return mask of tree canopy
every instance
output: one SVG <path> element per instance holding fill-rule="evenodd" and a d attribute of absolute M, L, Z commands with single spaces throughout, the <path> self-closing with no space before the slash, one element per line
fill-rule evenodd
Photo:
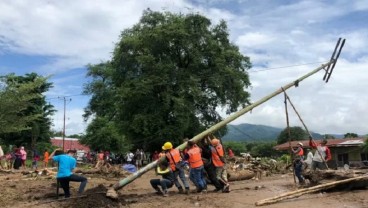
<path fill-rule="evenodd" d="M 304 140 L 308 138 L 308 134 L 307 133 L 303 128 L 296 126 L 292 127 L 290 127 L 290 139 L 291 141 L 295 141 Z M 286 127 L 279 135 L 277 139 L 277 144 L 282 144 L 289 141 L 289 137 L 288 128 Z"/>
<path fill-rule="evenodd" d="M 17 76 L 14 74 L 10 74 L 1 77 L 2 87 L 0 91 L 0 136 L 5 143 L 20 145 L 20 144 L 27 145 L 34 147 L 37 141 L 48 142 L 50 138 L 51 116 L 55 111 L 52 105 L 46 102 L 46 98 L 42 93 L 46 92 L 52 87 L 51 83 L 47 82 L 47 77 L 40 76 L 35 73 L 31 73 L 23 76 Z"/>
<path fill-rule="evenodd" d="M 100 117 L 114 123 L 121 133 L 136 145 L 143 147 L 161 147 L 163 142 L 168 141 L 178 144 L 183 137 L 190 137 L 218 122 L 222 119 L 217 110 L 220 106 L 228 113 L 236 112 L 239 108 L 249 104 L 249 94 L 246 90 L 250 85 L 249 77 L 247 71 L 251 66 L 249 58 L 240 53 L 238 47 L 229 41 L 229 35 L 226 23 L 222 21 L 216 25 L 212 25 L 209 19 L 198 14 L 175 14 L 167 12 L 162 13 L 146 10 L 138 23 L 131 28 L 122 31 L 119 42 L 117 43 L 111 60 L 100 64 L 89 66 L 88 74 L 93 80 L 86 85 L 85 93 L 93 95 L 85 112 L 86 119 L 93 114 L 96 120 Z"/>
<path fill-rule="evenodd" d="M 359 137 L 358 134 L 354 133 L 346 133 L 345 135 L 344 133 L 344 138 L 355 138 Z"/>

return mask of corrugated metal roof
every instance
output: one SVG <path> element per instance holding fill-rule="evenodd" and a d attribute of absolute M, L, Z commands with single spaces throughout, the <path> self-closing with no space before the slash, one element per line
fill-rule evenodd
<path fill-rule="evenodd" d="M 78 139 L 74 138 L 65 138 L 64 142 L 65 148 L 63 149 L 67 150 L 71 149 L 80 150 L 90 151 L 90 148 L 87 146 L 80 144 Z M 51 138 L 51 141 L 52 145 L 57 146 L 61 148 L 62 148 L 63 144 L 63 141 L 61 137 L 54 137 L 56 138 Z"/>
<path fill-rule="evenodd" d="M 366 139 L 367 138 L 348 138 L 344 139 L 328 139 L 327 142 L 328 140 L 327 146 L 330 147 L 357 146 L 363 145 Z M 295 148 L 299 142 L 300 142 L 303 144 L 303 148 L 310 148 L 309 144 L 309 140 L 303 140 L 301 141 L 293 141 L 291 142 L 291 146 Z M 280 150 L 278 151 L 284 150 L 288 150 L 289 148 L 289 142 L 288 142 L 281 144 L 274 147 L 275 150 Z M 318 145 L 323 140 L 315 140 L 315 141 Z"/>

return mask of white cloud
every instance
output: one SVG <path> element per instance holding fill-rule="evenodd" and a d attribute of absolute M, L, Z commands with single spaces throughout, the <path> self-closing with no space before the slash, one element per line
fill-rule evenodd
<path fill-rule="evenodd" d="M 298 88 L 289 89 L 288 93 L 310 129 L 322 133 L 339 133 L 354 132 L 362 134 L 368 133 L 368 129 L 365 124 L 368 120 L 368 116 L 365 112 L 365 105 L 368 101 L 366 94 L 368 76 L 366 72 L 368 64 L 368 36 L 367 23 L 362 25 L 350 20 L 357 13 L 363 14 L 368 8 L 366 1 L 315 1 L 303 0 L 287 2 L 281 1 L 226 1 L 222 0 L 206 1 L 202 0 L 192 1 L 179 0 L 117 1 L 110 0 L 102 1 L 73 0 L 57 1 L 0 1 L 0 56 L 3 52 L 36 55 L 43 55 L 53 57 L 52 62 L 38 68 L 44 74 L 54 74 L 55 89 L 47 95 L 69 95 L 76 91 L 80 92 L 82 87 L 69 82 L 76 76 L 74 74 L 66 75 L 66 70 L 70 72 L 89 63 L 95 63 L 109 59 L 115 43 L 118 39 L 120 32 L 138 22 L 143 10 L 147 8 L 184 13 L 197 12 L 204 14 L 215 23 L 224 18 L 228 23 L 231 40 L 239 46 L 242 53 L 250 57 L 255 70 L 274 69 L 257 72 L 250 72 L 250 77 L 253 84 L 252 100 L 256 101 L 319 66 L 322 63 L 286 68 L 277 67 L 325 61 L 329 60 L 338 36 L 348 39 L 328 85 L 322 82 L 323 72 L 314 75 L 302 82 Z M 285 127 L 283 96 L 279 95 L 258 107 L 248 114 L 234 121 L 236 123 L 245 122 Z M 85 127 L 82 121 L 82 105 L 78 108 L 71 108 L 70 114 L 74 117 L 69 121 L 70 132 L 77 132 Z M 301 125 L 295 115 L 291 114 L 290 125 Z M 56 115 L 55 127 L 60 128 L 60 119 Z"/>
<path fill-rule="evenodd" d="M 77 108 L 66 108 L 65 130 L 65 134 L 68 135 L 84 133 L 86 128 L 88 124 L 88 122 L 84 122 L 83 118 L 82 116 L 84 112 L 83 109 Z M 58 111 L 53 118 L 53 122 L 54 126 L 53 129 L 57 131 L 61 131 L 63 130 L 64 120 L 64 111 Z"/>

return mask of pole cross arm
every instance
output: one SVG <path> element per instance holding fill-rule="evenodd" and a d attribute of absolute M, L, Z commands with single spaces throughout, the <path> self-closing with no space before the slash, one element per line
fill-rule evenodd
<path fill-rule="evenodd" d="M 334 50 L 334 51 L 331 57 L 330 62 L 332 62 L 331 64 L 326 67 L 328 68 L 324 70 L 326 71 L 324 76 L 323 79 L 326 83 L 328 82 L 330 78 L 337 61 L 339 57 L 343 47 L 345 43 L 345 39 L 339 38 Z M 342 39 L 342 43 L 341 41 Z M 338 53 L 337 51 L 338 49 Z"/>

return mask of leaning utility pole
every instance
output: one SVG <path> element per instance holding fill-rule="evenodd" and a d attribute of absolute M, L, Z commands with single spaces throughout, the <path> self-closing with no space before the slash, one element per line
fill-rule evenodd
<path fill-rule="evenodd" d="M 298 87 L 299 83 L 305 79 L 318 72 L 323 69 L 325 70 L 325 75 L 323 79 L 327 83 L 331 75 L 336 63 L 338 58 L 345 43 L 345 39 L 343 39 L 341 44 L 341 38 L 339 38 L 332 56 L 330 60 L 326 63 L 292 82 L 282 87 L 252 104 L 235 113 L 227 118 L 192 138 L 190 141 L 197 142 L 202 139 L 207 135 L 216 131 L 237 118 L 248 112 L 279 94 L 294 86 Z M 107 197 L 117 198 L 118 196 L 116 191 L 122 188 L 130 183 L 145 173 L 152 169 L 156 167 L 158 161 L 157 160 L 142 168 L 138 171 L 121 180 L 110 189 L 109 189 L 107 193 Z M 175 148 L 181 150 L 187 146 L 187 142 L 186 142 Z M 165 158 L 163 156 L 160 160 Z M 337 53 L 338 47 L 339 49 Z"/>

